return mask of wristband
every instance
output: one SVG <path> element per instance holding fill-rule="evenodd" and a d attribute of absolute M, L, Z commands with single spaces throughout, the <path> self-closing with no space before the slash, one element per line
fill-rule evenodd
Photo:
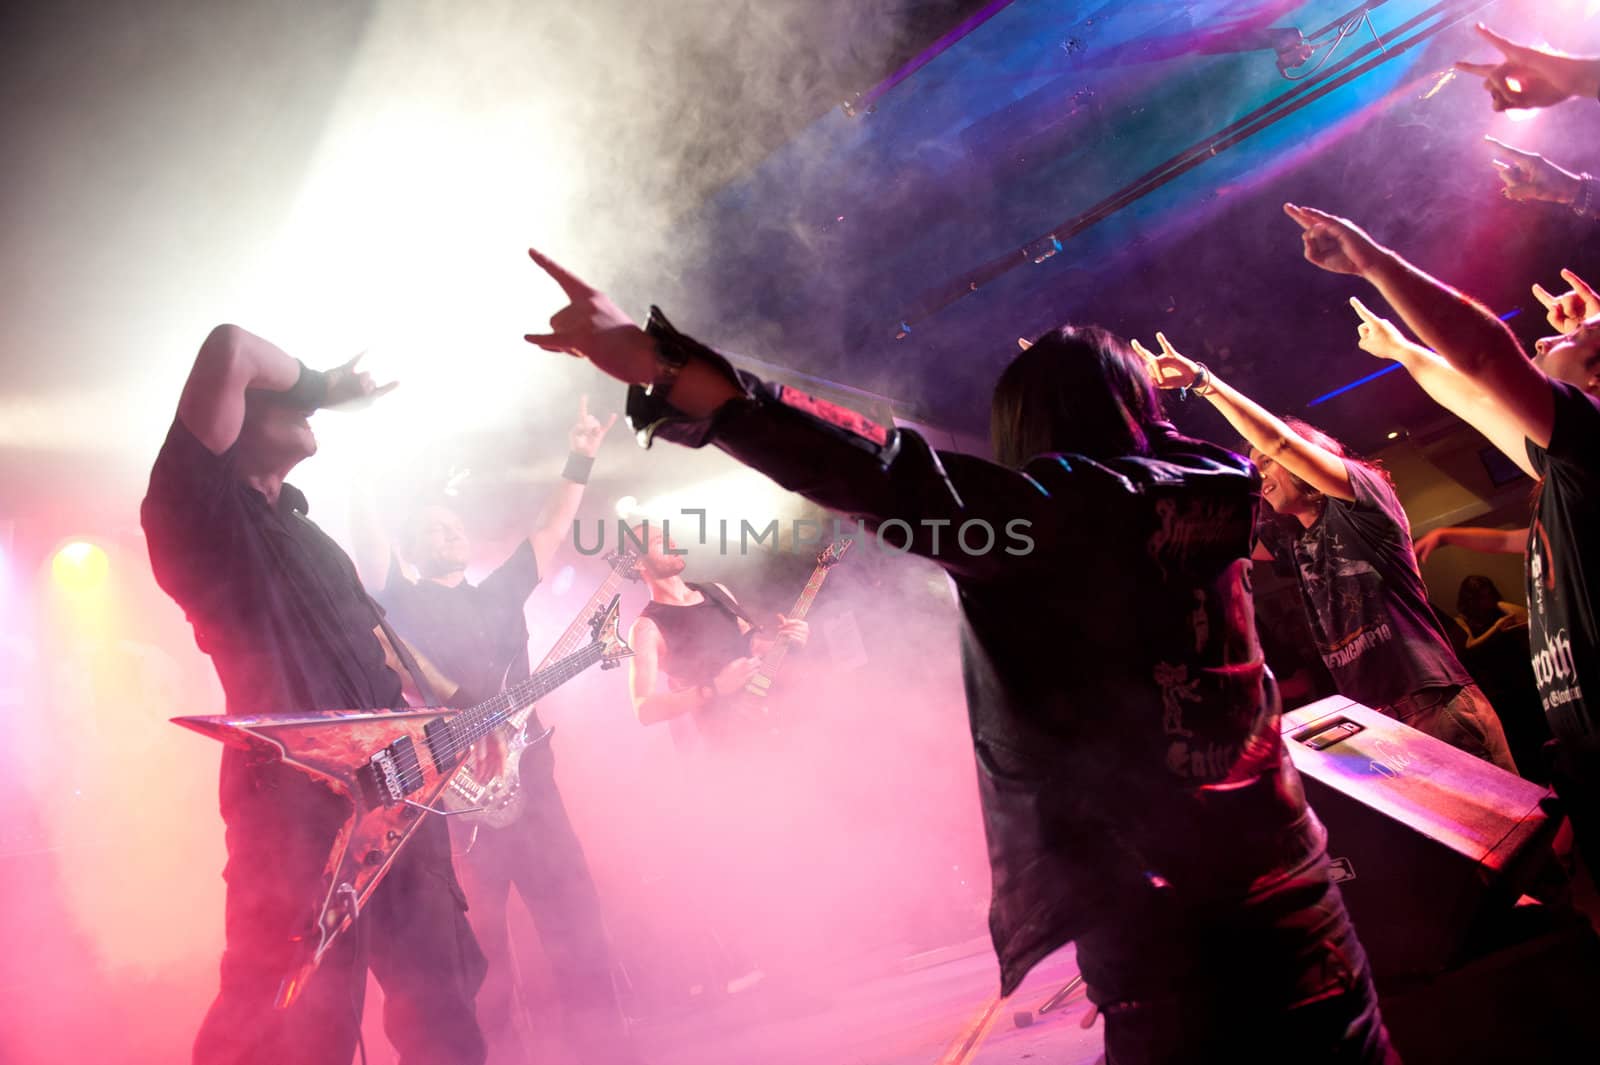
<path fill-rule="evenodd" d="M 329 373 L 313 370 L 298 360 L 299 374 L 292 388 L 279 392 L 258 390 L 264 399 L 272 403 L 283 405 L 306 411 L 316 410 L 325 406 L 328 395 Z"/>
<path fill-rule="evenodd" d="M 1594 187 L 1595 179 L 1593 175 L 1584 171 L 1580 176 L 1581 191 L 1578 197 L 1571 206 L 1573 212 L 1581 217 L 1590 217 L 1594 206 Z"/>
<path fill-rule="evenodd" d="M 569 453 L 561 476 L 566 480 L 582 485 L 587 483 L 595 461 L 594 456 L 586 456 L 574 451 Z"/>
<path fill-rule="evenodd" d="M 1207 366 L 1202 363 L 1196 363 L 1197 369 L 1193 383 L 1189 386 L 1180 390 L 1180 399 L 1186 400 L 1190 394 L 1203 396 L 1211 394 L 1214 390 L 1210 372 Z"/>

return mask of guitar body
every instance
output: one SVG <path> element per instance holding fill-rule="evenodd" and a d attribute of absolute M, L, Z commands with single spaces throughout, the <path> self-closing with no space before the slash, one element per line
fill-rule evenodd
<path fill-rule="evenodd" d="M 487 741 L 495 745 L 497 768 L 481 766 L 476 758 L 471 759 L 456 772 L 441 796 L 441 804 L 450 811 L 460 813 L 463 821 L 476 827 L 505 828 L 517 821 L 527 803 L 521 787 L 520 764 L 522 754 L 530 747 L 547 740 L 553 730 L 547 728 L 540 735 L 530 738 L 526 729 L 507 726 L 505 731 Z"/>
<path fill-rule="evenodd" d="M 293 968 L 280 985 L 278 1005 L 291 1003 L 337 936 L 346 930 L 392 866 L 394 860 L 448 780 L 455 765 L 441 748 L 442 766 L 431 746 L 442 734 L 438 726 L 461 712 L 429 708 L 396 710 L 332 710 L 300 716 L 216 717 L 179 717 L 176 722 L 226 743 L 290 765 L 325 783 L 353 806 L 336 836 L 326 862 L 314 921 L 308 928 Z"/>
<path fill-rule="evenodd" d="M 174 722 L 268 760 L 279 760 L 324 783 L 351 804 L 351 810 L 330 847 L 321 884 L 293 962 L 281 981 L 275 1004 L 281 1009 L 293 1003 L 336 938 L 349 928 L 427 813 L 449 813 L 436 804 L 475 743 L 496 735 L 537 700 L 596 664 L 611 669 L 633 653 L 617 634 L 619 597 L 614 597 L 588 621 L 589 645 L 543 668 L 515 686 L 468 709 L 336 710 L 305 714 L 174 718 Z"/>
<path fill-rule="evenodd" d="M 475 829 L 485 827 L 500 829 L 514 824 L 521 816 L 527 803 L 520 782 L 520 760 L 526 748 L 547 740 L 553 731 L 547 728 L 531 737 L 527 725 L 536 708 L 530 706 L 513 715 L 490 742 L 497 744 L 496 757 L 484 765 L 474 756 L 459 768 L 442 793 L 441 806 Z M 587 617 L 614 597 L 623 580 L 637 579 L 638 555 L 627 549 L 613 553 L 606 559 L 611 568 L 582 611 L 542 660 L 540 668 L 567 655 L 588 636 Z M 617 663 L 609 659 L 602 668 L 610 668 Z"/>

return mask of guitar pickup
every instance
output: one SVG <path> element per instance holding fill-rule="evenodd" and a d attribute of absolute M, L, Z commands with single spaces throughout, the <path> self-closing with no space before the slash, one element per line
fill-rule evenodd
<path fill-rule="evenodd" d="M 408 795 L 422 786 L 424 778 L 413 742 L 409 737 L 403 736 L 373 755 L 369 764 L 371 775 L 368 785 L 376 790 L 379 802 L 383 805 L 401 802 Z"/>

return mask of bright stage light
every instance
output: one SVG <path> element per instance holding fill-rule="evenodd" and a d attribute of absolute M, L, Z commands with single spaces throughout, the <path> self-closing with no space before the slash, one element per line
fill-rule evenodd
<path fill-rule="evenodd" d="M 68 592 L 86 592 L 99 588 L 105 583 L 109 570 L 109 560 L 104 550 L 90 541 L 75 540 L 64 544 L 56 553 L 51 562 L 52 575 L 57 585 Z"/>
<path fill-rule="evenodd" d="M 616 514 L 620 518 L 627 519 L 639 512 L 639 502 L 635 496 L 627 495 L 618 499 L 615 505 Z"/>

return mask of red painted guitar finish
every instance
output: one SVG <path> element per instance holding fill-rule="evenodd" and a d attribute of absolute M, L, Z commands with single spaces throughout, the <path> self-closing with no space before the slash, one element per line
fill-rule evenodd
<path fill-rule="evenodd" d="M 444 812 L 436 805 L 441 792 L 477 740 L 494 732 L 517 712 L 597 663 L 609 669 L 633 653 L 617 636 L 618 596 L 591 621 L 593 642 L 501 693 L 469 709 L 336 710 L 297 715 L 182 717 L 173 721 L 226 743 L 293 766 L 328 785 L 352 804 L 352 811 L 336 837 L 326 863 L 322 885 L 293 969 L 282 980 L 276 1004 L 281 1008 L 293 1002 L 336 938 L 353 922 L 425 815 Z"/>

